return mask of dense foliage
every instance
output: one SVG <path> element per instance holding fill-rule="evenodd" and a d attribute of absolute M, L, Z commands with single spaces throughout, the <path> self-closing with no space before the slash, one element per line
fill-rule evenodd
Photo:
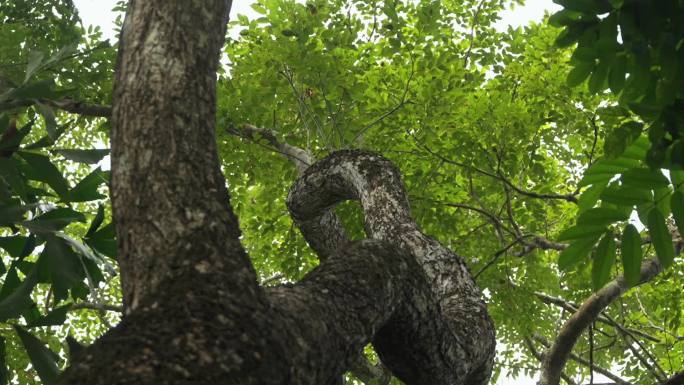
<path fill-rule="evenodd" d="M 684 10 L 679 2 L 561 0 L 564 9 L 543 23 L 498 32 L 492 25 L 510 1 L 307 1 L 263 0 L 251 6 L 261 17 L 251 20 L 239 14 L 230 25 L 241 36 L 225 45 L 229 63 L 219 80 L 218 133 L 222 162 L 247 248 L 265 284 L 297 280 L 318 261 L 288 217 L 284 201 L 298 171 L 266 138 L 244 134 L 245 124 L 271 129 L 277 141 L 304 148 L 319 158 L 341 148 L 363 148 L 383 153 L 401 169 L 415 216 L 422 229 L 464 257 L 487 299 L 500 344 L 495 373 L 534 373 L 539 367 L 539 353 L 553 340 L 560 325 L 590 293 L 622 273 L 631 287 L 638 284 L 641 260 L 656 257 L 669 268 L 654 280 L 634 288 L 604 312 L 574 350 L 576 357 L 564 371 L 575 380 L 588 376 L 590 365 L 610 371 L 633 383 L 648 384 L 666 379 L 684 366 L 680 251 L 684 212 L 684 121 L 682 113 L 684 82 Z M 0 383 L 51 383 L 77 345 L 68 335 L 89 343 L 118 319 L 118 284 L 116 276 L 116 248 L 106 187 L 108 126 L 105 105 L 109 103 L 115 50 L 96 29 L 84 29 L 71 1 L 24 1 L 0 5 L 0 234 L 2 286 L 0 290 Z M 351 203 L 338 210 L 351 235 L 364 237 L 359 208 Z"/>

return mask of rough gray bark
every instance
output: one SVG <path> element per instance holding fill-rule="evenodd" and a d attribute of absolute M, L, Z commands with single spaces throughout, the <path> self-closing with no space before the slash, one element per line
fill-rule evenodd
<path fill-rule="evenodd" d="M 340 151 L 310 167 L 293 187 L 288 198 L 288 206 L 308 242 L 319 255 L 329 253 L 330 239 L 344 239 L 344 235 L 329 236 L 340 231 L 339 222 L 332 212 L 332 207 L 343 200 L 358 199 L 363 207 L 366 234 L 371 238 L 391 242 L 410 252 L 423 270 L 425 289 L 412 292 L 390 321 L 375 337 L 374 344 L 383 362 L 399 378 L 408 383 L 425 384 L 450 384 L 459 379 L 465 379 L 465 383 L 486 383 L 491 372 L 495 343 L 493 326 L 480 297 L 480 293 L 462 260 L 447 248 L 420 232 L 411 216 L 399 172 L 389 161 L 375 154 L 358 151 Z"/>
<path fill-rule="evenodd" d="M 411 218 L 398 171 L 387 160 L 373 153 L 339 152 L 310 167 L 294 186 L 288 201 L 294 217 L 301 223 L 316 219 L 319 227 L 300 227 L 308 239 L 327 231 L 339 238 L 311 245 L 324 256 L 320 265 L 297 284 L 263 288 L 257 284 L 255 273 L 239 240 L 240 233 L 220 171 L 214 136 L 215 76 L 230 0 L 189 1 L 131 0 L 123 29 L 112 112 L 112 195 L 118 239 L 125 312 L 122 322 L 75 358 L 73 365 L 59 378 L 59 384 L 335 384 L 371 340 L 392 372 L 409 385 L 486 384 L 490 374 L 494 351 L 493 328 L 478 290 L 461 259 L 437 242 L 421 233 Z M 330 207 L 345 199 L 359 199 L 365 211 L 368 240 L 349 243 Z"/>

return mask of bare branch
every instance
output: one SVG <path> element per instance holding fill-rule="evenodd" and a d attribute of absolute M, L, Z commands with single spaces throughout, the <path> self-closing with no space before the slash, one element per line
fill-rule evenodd
<path fill-rule="evenodd" d="M 444 162 L 475 171 L 476 172 L 494 179 L 498 179 L 517 193 L 528 197 L 542 199 L 548 199 L 563 200 L 574 203 L 577 203 L 577 192 L 566 194 L 554 194 L 538 193 L 524 190 L 518 187 L 502 175 L 491 172 L 447 158 L 431 150 L 427 146 L 418 143 L 414 135 L 414 139 L 418 145 L 434 156 L 444 161 Z"/>
<path fill-rule="evenodd" d="M 32 99 L 26 100 L 12 100 L 4 103 L 0 103 L 0 111 L 9 109 L 32 106 L 37 103 L 40 103 L 72 113 L 90 117 L 98 117 L 109 118 L 111 115 L 111 107 L 106 105 L 100 105 L 68 99 L 58 100 L 40 99 L 36 100 Z"/>
<path fill-rule="evenodd" d="M 633 385 L 629 382 L 616 375 L 608 370 L 596 365 L 585 359 L 574 354 L 570 353 L 569 358 L 578 363 L 588 367 L 597 372 L 614 381 L 618 385 Z M 539 342 L 543 345 L 548 349 L 550 345 L 549 341 L 542 336 L 536 334 L 533 335 L 533 339 Z M 542 381 L 544 378 L 543 363 L 542 365 Z M 546 354 L 544 354 L 545 361 L 548 355 Z M 559 378 L 561 374 L 562 376 L 562 372 L 559 372 Z"/>
<path fill-rule="evenodd" d="M 78 114 L 84 116 L 109 118 L 111 115 L 111 106 L 92 104 L 81 101 L 77 101 L 68 99 L 58 101 L 50 100 L 43 101 L 44 103 L 56 108 L 62 109 L 67 112 Z"/>
<path fill-rule="evenodd" d="M 284 155 L 296 165 L 299 174 L 303 173 L 315 160 L 310 152 L 300 148 L 278 140 L 276 132 L 265 128 L 260 128 L 249 124 L 245 124 L 240 127 L 228 127 L 227 132 L 233 135 L 247 139 L 257 143 L 259 139 L 265 139 L 274 150 Z"/>
<path fill-rule="evenodd" d="M 555 341 L 545 354 L 539 385 L 555 385 L 559 384 L 561 372 L 571 354 L 572 349 L 584 330 L 599 317 L 600 313 L 625 292 L 629 289 L 622 276 L 620 276 L 589 297 L 580 307 L 565 323 L 561 328 Z M 644 262 L 641 267 L 641 283 L 647 282 L 654 278 L 662 269 L 661 265 L 655 258 Z"/>
<path fill-rule="evenodd" d="M 120 305 L 105 304 L 86 302 L 79 302 L 81 303 L 76 303 L 71 306 L 71 310 L 76 310 L 85 309 L 101 311 L 108 311 L 122 313 L 124 308 Z"/>
<path fill-rule="evenodd" d="M 530 338 L 530 337 L 525 336 L 524 339 L 525 344 L 532 354 L 538 361 L 543 362 L 543 355 L 539 352 Z M 569 385 L 577 385 L 577 383 L 569 376 L 562 371 L 561 378 Z"/>
<path fill-rule="evenodd" d="M 652 335 L 636 329 L 628 328 L 613 319 L 604 312 L 602 312 L 596 319 L 597 321 L 613 327 L 622 332 L 632 336 L 636 335 L 655 343 L 661 343 L 660 339 Z M 541 292 L 532 292 L 536 297 L 540 299 L 543 303 L 556 305 L 571 313 L 575 313 L 579 309 L 580 305 L 577 304 L 559 297 L 555 297 Z"/>

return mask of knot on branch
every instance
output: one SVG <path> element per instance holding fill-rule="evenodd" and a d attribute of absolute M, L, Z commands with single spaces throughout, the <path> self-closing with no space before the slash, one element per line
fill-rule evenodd
<path fill-rule="evenodd" d="M 495 346 L 494 329 L 479 291 L 463 261 L 453 252 L 420 231 L 410 214 L 409 205 L 399 171 L 389 160 L 378 154 L 356 150 L 347 150 L 334 153 L 308 168 L 295 183 L 288 196 L 287 204 L 292 216 L 310 245 L 318 254 L 323 264 L 349 244 L 343 228 L 333 209 L 335 205 L 346 200 L 359 200 L 363 210 L 365 231 L 369 238 L 385 241 L 409 253 L 417 263 L 418 271 L 411 272 L 403 291 L 404 298 L 389 320 L 375 335 L 373 342 L 380 357 L 396 376 L 410 385 L 427 384 L 443 385 L 464 384 L 486 384 L 490 378 Z"/>

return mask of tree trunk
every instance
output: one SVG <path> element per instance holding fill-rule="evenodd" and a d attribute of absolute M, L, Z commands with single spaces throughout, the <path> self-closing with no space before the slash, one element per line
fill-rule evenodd
<path fill-rule="evenodd" d="M 321 264 L 297 284 L 265 289 L 258 286 L 254 270 L 239 240 L 240 232 L 220 170 L 214 135 L 216 70 L 231 1 L 222 0 L 186 1 L 132 0 L 123 27 L 117 70 L 112 115 L 112 197 L 117 230 L 125 315 L 121 323 L 80 354 L 59 380 L 59 384 L 335 384 L 368 342 L 372 342 L 391 372 L 410 385 L 486 384 L 489 379 L 494 351 L 494 330 L 478 291 L 462 259 L 419 230 L 411 217 L 399 173 L 389 161 L 377 155 L 358 151 L 338 152 L 310 167 L 298 180 L 287 199 L 290 210 L 308 241 L 321 257 Z M 364 209 L 368 241 L 349 242 L 330 207 L 346 199 L 359 199 Z"/>

